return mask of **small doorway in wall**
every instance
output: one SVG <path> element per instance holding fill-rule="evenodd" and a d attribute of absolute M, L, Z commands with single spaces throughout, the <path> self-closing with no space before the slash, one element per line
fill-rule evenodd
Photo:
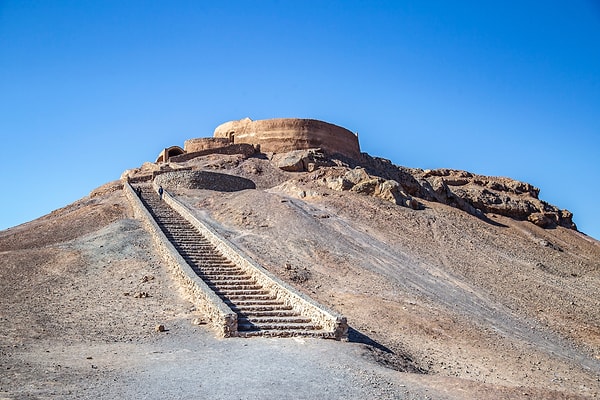
<path fill-rule="evenodd" d="M 234 131 L 230 131 L 229 133 L 228 131 L 228 136 L 229 142 L 233 144 L 234 142 L 235 133 Z"/>

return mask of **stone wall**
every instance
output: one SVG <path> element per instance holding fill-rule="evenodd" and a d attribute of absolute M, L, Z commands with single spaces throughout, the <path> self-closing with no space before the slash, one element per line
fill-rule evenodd
<path fill-rule="evenodd" d="M 237 315 L 221 300 L 191 268 L 162 232 L 129 183 L 124 179 L 123 189 L 133 208 L 135 217 L 141 220 L 155 243 L 155 248 L 162 256 L 170 270 L 180 282 L 190 296 L 197 309 L 207 317 L 212 328 L 222 337 L 237 336 Z"/>
<path fill-rule="evenodd" d="M 185 170 L 179 171 L 166 172 L 155 177 L 154 181 L 157 185 L 161 185 L 165 188 L 174 189 L 174 188 L 197 189 L 204 189 L 225 192 L 231 192 L 249 189 L 256 189 L 255 183 L 248 179 L 232 175 L 208 171 L 202 171 Z"/>
<path fill-rule="evenodd" d="M 221 138 L 214 137 L 210 138 L 201 138 L 189 139 L 184 142 L 184 149 L 186 153 L 190 153 L 219 148 L 227 146 L 232 142 L 227 138 Z"/>
<path fill-rule="evenodd" d="M 162 199 L 187 220 L 228 259 L 253 276 L 260 285 L 272 291 L 278 299 L 291 306 L 297 311 L 310 318 L 328 332 L 330 337 L 336 339 L 347 338 L 348 328 L 346 318 L 326 308 L 298 291 L 281 280 L 248 257 L 244 255 L 242 251 L 231 243 L 223 238 L 209 226 L 205 224 L 184 205 L 165 191 Z"/>
<path fill-rule="evenodd" d="M 303 119 L 283 118 L 253 121 L 247 118 L 237 121 L 227 122 L 217 127 L 214 132 L 214 137 L 229 140 L 234 143 L 246 143 L 260 146 L 261 151 L 265 153 L 279 153 L 312 148 L 321 148 L 326 154 L 339 154 L 357 161 L 360 157 L 360 149 L 357 135 L 346 129 L 336 125 L 321 121 L 309 119 Z"/>
<path fill-rule="evenodd" d="M 210 148 L 206 149 L 183 154 L 181 155 L 170 157 L 170 162 L 184 162 L 190 160 L 194 158 L 203 156 L 211 154 L 220 154 L 231 155 L 240 154 L 247 157 L 254 155 L 257 151 L 257 150 L 253 145 L 249 144 L 227 144 L 226 146 Z"/>

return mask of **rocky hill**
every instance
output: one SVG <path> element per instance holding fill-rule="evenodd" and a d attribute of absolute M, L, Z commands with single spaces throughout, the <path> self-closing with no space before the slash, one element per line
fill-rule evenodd
<path fill-rule="evenodd" d="M 389 161 L 363 154 L 360 160 L 335 159 L 315 149 L 278 154 L 207 154 L 180 162 L 147 164 L 123 173 L 130 181 L 154 179 L 258 263 L 300 291 L 347 317 L 351 328 L 348 342 L 307 339 L 216 339 L 166 268 L 124 195 L 121 181 L 109 182 L 81 200 L 37 220 L 0 232 L 0 319 L 4 331 L 0 343 L 0 398 L 156 396 L 171 398 L 318 398 L 595 398 L 600 394 L 600 243 L 576 230 L 571 213 L 538 199 L 540 190 L 524 182 L 454 170 L 420 170 L 396 166 Z M 154 331 L 158 323 L 167 327 L 165 332 Z"/>

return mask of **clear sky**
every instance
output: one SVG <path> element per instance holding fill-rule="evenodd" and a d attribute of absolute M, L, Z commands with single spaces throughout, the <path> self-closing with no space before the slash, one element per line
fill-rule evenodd
<path fill-rule="evenodd" d="M 114 1 L 52 1 L 0 0 L 0 134 L 3 152 L 0 230 L 26 222 L 81 198 L 100 185 L 119 178 L 123 170 L 154 160 L 161 149 L 189 138 L 211 136 L 215 127 L 225 121 L 244 118 L 300 117 L 325 120 L 359 133 L 362 150 L 408 167 L 462 169 L 485 175 L 506 176 L 533 184 L 541 189 L 540 198 L 574 213 L 574 220 L 583 232 L 600 239 L 600 4 L 599 0 L 539 1 Z"/>

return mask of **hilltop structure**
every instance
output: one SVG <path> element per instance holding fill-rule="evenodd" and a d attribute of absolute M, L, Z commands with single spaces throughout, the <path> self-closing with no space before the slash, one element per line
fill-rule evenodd
<path fill-rule="evenodd" d="M 188 155 L 198 156 L 203 153 L 244 153 L 258 151 L 265 153 L 284 153 L 296 150 L 303 150 L 319 148 L 328 155 L 336 155 L 355 160 L 359 160 L 361 152 L 357 135 L 342 127 L 322 121 L 312 119 L 280 118 L 254 121 L 249 118 L 245 118 L 240 120 L 223 123 L 216 128 L 212 137 L 191 139 L 186 141 L 183 149 L 177 145 L 163 149 L 157 158 L 156 162 L 166 162 L 177 156 L 180 162 Z"/>
<path fill-rule="evenodd" d="M 425 170 L 393 166 L 388 160 L 379 159 L 360 152 L 358 136 L 345 128 L 329 123 L 312 119 L 280 118 L 254 121 L 249 118 L 239 120 L 223 123 L 214 130 L 213 137 L 186 140 L 183 148 L 175 146 L 163 149 L 156 160 L 156 164 L 173 163 L 182 163 L 197 157 L 213 154 L 241 155 L 247 157 L 260 153 L 267 154 L 270 161 L 280 169 L 290 172 L 312 172 L 322 167 L 341 166 L 361 169 L 337 176 L 332 172 L 321 181 L 330 188 L 338 190 L 350 190 L 379 197 L 409 208 L 420 209 L 419 199 L 438 202 L 455 207 L 484 219 L 486 214 L 497 214 L 521 220 L 527 220 L 543 228 L 564 227 L 577 230 L 571 211 L 561 209 L 539 199 L 539 189 L 527 183 L 507 178 L 482 176 L 465 171 L 447 169 Z M 156 166 L 163 172 L 170 170 L 171 164 Z"/>

